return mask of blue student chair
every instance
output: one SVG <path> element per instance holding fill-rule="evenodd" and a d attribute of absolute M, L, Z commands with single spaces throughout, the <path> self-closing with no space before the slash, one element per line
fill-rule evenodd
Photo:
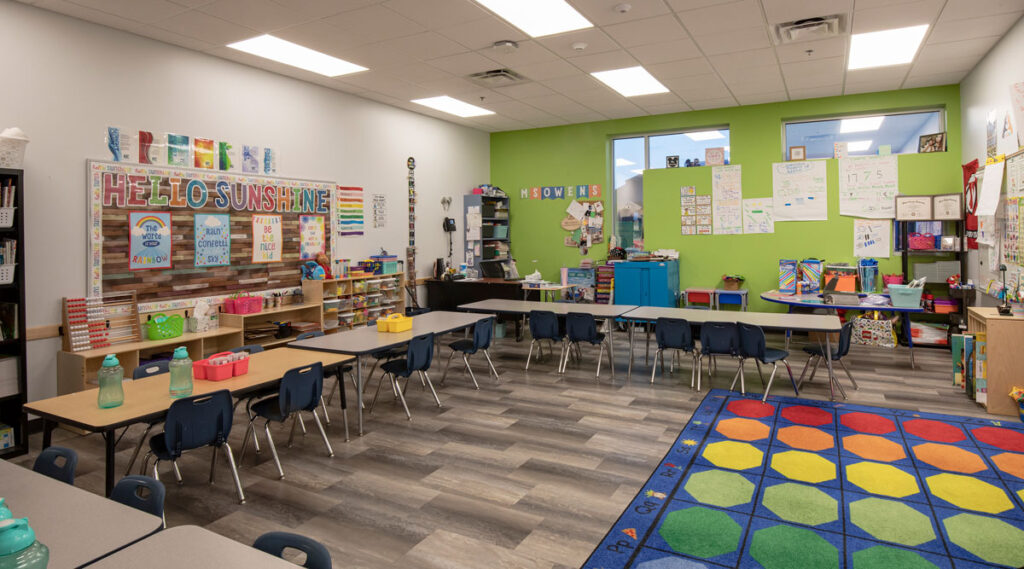
<path fill-rule="evenodd" d="M 702 371 L 700 367 L 701 362 L 706 356 L 708 360 L 708 373 L 710 382 L 713 373 L 712 368 L 716 373 L 717 365 L 716 356 L 723 355 L 733 357 L 738 356 L 739 348 L 738 328 L 736 323 L 718 322 L 707 322 L 702 324 L 700 337 L 701 345 L 698 357 L 697 391 L 701 390 Z"/>
<path fill-rule="evenodd" d="M 453 356 L 457 353 L 461 353 L 467 370 L 475 387 L 479 390 L 479 386 L 474 375 L 469 362 L 469 357 L 479 352 L 483 353 L 489 365 L 489 374 L 493 372 L 496 382 L 500 377 L 495 369 L 487 351 L 491 343 L 494 318 L 490 317 L 474 323 L 472 339 L 461 339 L 448 344 L 452 351 L 447 361 L 441 381 L 442 385 L 446 378 Z"/>
<path fill-rule="evenodd" d="M 169 373 L 169 360 L 159 360 L 134 368 L 132 375 L 133 381 L 165 373 Z M 145 431 L 138 441 L 135 447 L 125 472 L 126 476 L 130 474 L 136 460 L 153 427 L 159 425 L 162 421 L 156 420 L 148 423 Z M 132 426 L 127 426 L 124 430 L 118 440 L 124 436 Z"/>
<path fill-rule="evenodd" d="M 838 346 L 833 346 L 832 355 L 832 361 L 837 362 L 841 365 L 855 389 L 860 389 L 843 359 L 848 353 L 850 348 L 852 335 L 853 322 L 850 321 L 844 324 L 840 332 Z M 825 350 L 823 342 L 817 345 L 804 346 L 803 350 L 810 356 L 802 371 L 797 384 L 798 388 L 802 385 L 807 369 L 813 360 L 814 364 L 808 381 L 813 381 L 816 370 L 823 360 Z M 842 387 L 837 383 L 845 399 L 845 392 Z"/>
<path fill-rule="evenodd" d="M 789 352 L 785 350 L 767 347 L 765 334 L 759 326 L 739 323 L 739 368 L 731 386 L 730 390 L 734 389 L 737 378 L 740 380 L 741 393 L 745 394 L 744 375 L 743 365 L 746 359 L 754 359 L 757 365 L 758 373 L 763 385 L 763 375 L 761 369 L 761 363 L 774 365 L 768 381 L 764 389 L 763 402 L 767 399 L 776 373 L 779 361 L 785 365 L 795 392 L 799 395 L 796 382 L 793 377 L 792 370 L 788 362 Z"/>
<path fill-rule="evenodd" d="M 240 462 L 243 460 L 250 433 L 256 439 L 255 422 L 257 417 L 265 419 L 264 430 L 271 453 L 281 479 L 285 476 L 269 426 L 271 422 L 283 423 L 294 416 L 288 446 L 291 446 L 298 417 L 303 412 L 310 412 L 321 435 L 329 457 L 333 457 L 334 453 L 318 414 L 317 409 L 321 403 L 323 382 L 323 365 L 318 362 L 313 365 L 290 369 L 286 372 L 280 383 L 277 395 L 258 401 L 251 406 L 252 413 L 243 441 Z"/>
<path fill-rule="evenodd" d="M 438 407 L 442 406 L 427 372 L 431 366 L 434 347 L 434 333 L 428 333 L 414 338 L 409 342 L 405 359 L 396 359 L 388 361 L 381 366 L 386 376 L 390 379 L 393 392 L 401 402 L 408 419 L 411 420 L 411 415 L 405 400 L 404 393 L 409 383 L 409 379 L 414 372 L 418 374 L 422 384 L 429 387 Z M 369 409 L 371 413 L 378 398 L 383 382 L 384 376 L 382 376 L 378 383 L 374 398 Z M 406 379 L 404 386 L 399 386 L 398 377 Z"/>
<path fill-rule="evenodd" d="M 300 566 L 309 569 L 332 569 L 332 562 L 329 552 L 322 544 L 308 537 L 292 533 L 275 531 L 266 533 L 257 538 L 253 544 L 254 548 L 274 556 L 282 558 L 285 549 L 295 549 L 305 554 L 305 560 Z"/>
<path fill-rule="evenodd" d="M 143 475 L 128 475 L 118 481 L 111 492 L 110 499 L 122 504 L 153 515 L 164 519 L 164 507 L 166 491 L 165 487 L 159 480 Z"/>
<path fill-rule="evenodd" d="M 531 342 L 525 369 L 528 371 L 535 343 L 538 349 L 538 360 L 542 354 L 542 340 L 549 340 L 553 352 L 554 342 L 560 342 L 562 346 L 559 359 L 560 363 L 565 349 L 565 331 L 554 312 L 550 311 L 531 310 L 529 314 L 529 328 L 531 336 Z"/>
<path fill-rule="evenodd" d="M 136 380 L 160 374 L 169 372 L 169 360 L 160 360 L 148 363 L 148 364 L 136 367 L 133 371 L 132 378 Z"/>
<path fill-rule="evenodd" d="M 256 344 L 251 344 L 229 349 L 230 352 L 235 353 L 244 352 L 242 351 L 248 352 L 251 354 L 263 352 L 264 350 L 263 346 Z"/>
<path fill-rule="evenodd" d="M 570 348 L 575 347 L 579 349 L 579 344 L 585 342 L 593 345 L 600 346 L 599 356 L 597 362 L 596 377 L 600 377 L 601 364 L 607 339 L 605 334 L 597 331 L 596 321 L 593 315 L 588 313 L 569 312 L 566 317 L 566 336 L 568 344 L 563 356 L 562 364 L 559 371 L 563 373 L 568 362 Z M 610 369 L 613 365 L 610 346 L 608 356 Z"/>
<path fill-rule="evenodd" d="M 655 325 L 655 336 L 657 349 L 651 371 L 651 383 L 654 383 L 656 369 L 660 358 L 661 372 L 664 376 L 664 350 L 678 350 L 690 354 L 693 360 L 693 365 L 691 369 L 691 386 L 692 388 L 697 366 L 697 353 L 690 323 L 686 319 L 666 318 L 657 318 Z"/>
<path fill-rule="evenodd" d="M 329 397 L 325 399 L 321 395 L 321 401 L 325 424 L 330 426 L 331 422 L 328 412 L 328 403 L 332 400 L 336 389 L 341 385 L 341 407 L 343 415 L 343 421 L 345 425 L 345 441 L 349 440 L 347 409 L 347 400 L 343 386 L 343 378 L 345 373 L 348 373 L 352 379 L 353 385 L 355 387 L 355 379 L 352 375 L 352 365 L 347 363 L 340 363 L 323 367 L 324 379 L 332 377 L 336 380 L 333 385 Z M 296 341 L 325 336 L 324 332 L 318 330 L 301 333 L 297 336 Z M 306 433 L 304 427 L 302 432 Z"/>
<path fill-rule="evenodd" d="M 182 478 L 177 461 L 185 451 L 213 446 L 210 474 L 210 484 L 214 482 L 217 452 L 221 449 L 225 451 L 240 503 L 245 503 L 245 498 L 233 454 L 227 439 L 231 431 L 233 416 L 232 396 L 227 389 L 175 400 L 169 407 L 164 424 L 164 432 L 152 436 L 149 440 L 150 449 L 143 460 L 141 471 L 145 472 L 151 456 L 155 459 L 152 469 L 153 477 L 159 481 L 159 462 L 171 461 L 176 481 L 181 484 Z"/>
<path fill-rule="evenodd" d="M 62 447 L 51 446 L 43 450 L 34 462 L 33 471 L 70 485 L 74 485 L 75 471 L 78 460 L 78 455 L 73 449 Z"/>

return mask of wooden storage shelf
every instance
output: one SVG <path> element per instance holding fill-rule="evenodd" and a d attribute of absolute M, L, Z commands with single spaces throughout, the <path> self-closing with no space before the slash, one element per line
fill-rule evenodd
<path fill-rule="evenodd" d="M 267 338 L 255 341 L 245 341 L 244 335 L 247 330 L 259 326 L 265 326 L 269 323 L 276 321 L 285 321 L 290 320 L 316 322 L 322 324 L 321 314 L 323 305 L 321 300 L 314 302 L 306 302 L 302 304 L 295 304 L 267 309 L 257 313 L 241 314 L 220 314 L 221 323 L 240 329 L 242 333 L 243 344 L 255 343 L 265 347 L 271 347 L 284 344 L 295 339 L 294 336 L 287 339 Z M 321 298 L 318 296 L 310 297 L 304 296 L 304 298 Z"/>
<path fill-rule="evenodd" d="M 385 292 L 402 290 L 406 282 L 404 273 L 392 273 L 387 274 L 320 280 L 303 280 L 303 292 L 304 298 L 311 299 L 325 298 L 326 300 L 347 299 L 358 296 L 369 298 L 382 298 Z M 388 306 L 393 308 L 395 312 L 405 313 L 405 303 L 404 294 L 400 293 L 394 301 L 381 302 L 377 305 L 371 305 L 365 304 L 360 307 L 349 306 L 338 309 L 337 314 L 329 314 L 327 310 L 320 310 L 320 319 L 321 329 L 330 334 L 327 324 L 329 318 L 337 318 L 344 315 L 352 315 L 356 312 L 361 312 L 370 309 Z M 372 291 L 355 291 L 355 283 L 361 282 L 365 285 L 366 281 L 385 281 L 392 279 L 397 280 L 397 286 L 391 287 L 382 287 L 378 290 Z M 367 318 L 350 324 L 341 321 L 335 330 L 352 328 L 365 325 L 373 321 Z M 336 298 L 330 298 L 331 294 L 336 294 Z"/>
<path fill-rule="evenodd" d="M 973 333 L 979 332 L 986 333 L 987 357 L 987 396 L 986 411 L 991 414 L 1017 416 L 1019 412 L 1016 403 L 1007 396 L 1012 386 L 1021 384 L 1020 370 L 1024 368 L 1024 354 L 1019 347 L 1024 344 L 1024 317 L 999 315 L 995 307 L 968 307 L 967 312 L 968 332 Z"/>

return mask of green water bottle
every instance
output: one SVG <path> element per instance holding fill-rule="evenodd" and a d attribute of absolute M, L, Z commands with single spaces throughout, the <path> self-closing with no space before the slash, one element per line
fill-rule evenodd
<path fill-rule="evenodd" d="M 192 365 L 192 361 L 189 357 L 188 352 L 186 347 L 182 346 L 175 349 L 172 360 L 169 362 L 170 380 L 170 386 L 169 388 L 171 397 L 176 398 L 187 397 L 191 395 L 193 390 Z"/>
<path fill-rule="evenodd" d="M 4 502 L 4 498 L 0 498 L 0 520 L 4 520 L 12 518 L 12 514 Z"/>
<path fill-rule="evenodd" d="M 46 569 L 49 558 L 48 548 L 36 539 L 35 533 L 29 525 L 26 517 L 21 519 L 12 519 L 0 520 L 0 569 Z"/>
<path fill-rule="evenodd" d="M 115 355 L 111 354 L 106 356 L 98 373 L 99 392 L 98 393 L 98 406 L 101 408 L 111 408 L 119 406 L 123 404 L 124 398 L 123 384 L 124 374 L 123 369 Z"/>

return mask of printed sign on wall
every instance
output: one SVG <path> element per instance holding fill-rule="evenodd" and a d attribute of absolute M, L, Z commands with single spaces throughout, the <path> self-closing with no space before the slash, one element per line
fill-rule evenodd
<path fill-rule="evenodd" d="M 226 214 L 195 214 L 194 219 L 195 249 L 195 267 L 201 267 L 230 266 L 230 216 Z"/>
<path fill-rule="evenodd" d="M 130 241 L 129 270 L 144 270 L 166 268 L 171 268 L 171 217 L 169 212 L 129 212 Z"/>
<path fill-rule="evenodd" d="M 282 258 L 282 217 L 278 215 L 252 215 L 252 240 L 253 244 L 252 263 L 263 263 L 280 262 Z"/>
<path fill-rule="evenodd" d="M 324 216 L 316 215 L 302 215 L 300 218 L 300 258 L 304 260 L 310 259 L 314 259 L 319 255 L 325 253 L 325 220 Z"/>

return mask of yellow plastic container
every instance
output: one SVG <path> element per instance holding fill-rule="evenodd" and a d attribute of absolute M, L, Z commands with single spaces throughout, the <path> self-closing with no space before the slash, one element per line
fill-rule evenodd
<path fill-rule="evenodd" d="M 406 316 L 402 314 L 396 313 L 390 315 L 385 318 L 380 318 L 376 321 L 377 325 L 378 331 L 383 332 L 392 332 L 390 333 L 402 332 L 410 330 L 412 326 L 412 318 Z"/>

